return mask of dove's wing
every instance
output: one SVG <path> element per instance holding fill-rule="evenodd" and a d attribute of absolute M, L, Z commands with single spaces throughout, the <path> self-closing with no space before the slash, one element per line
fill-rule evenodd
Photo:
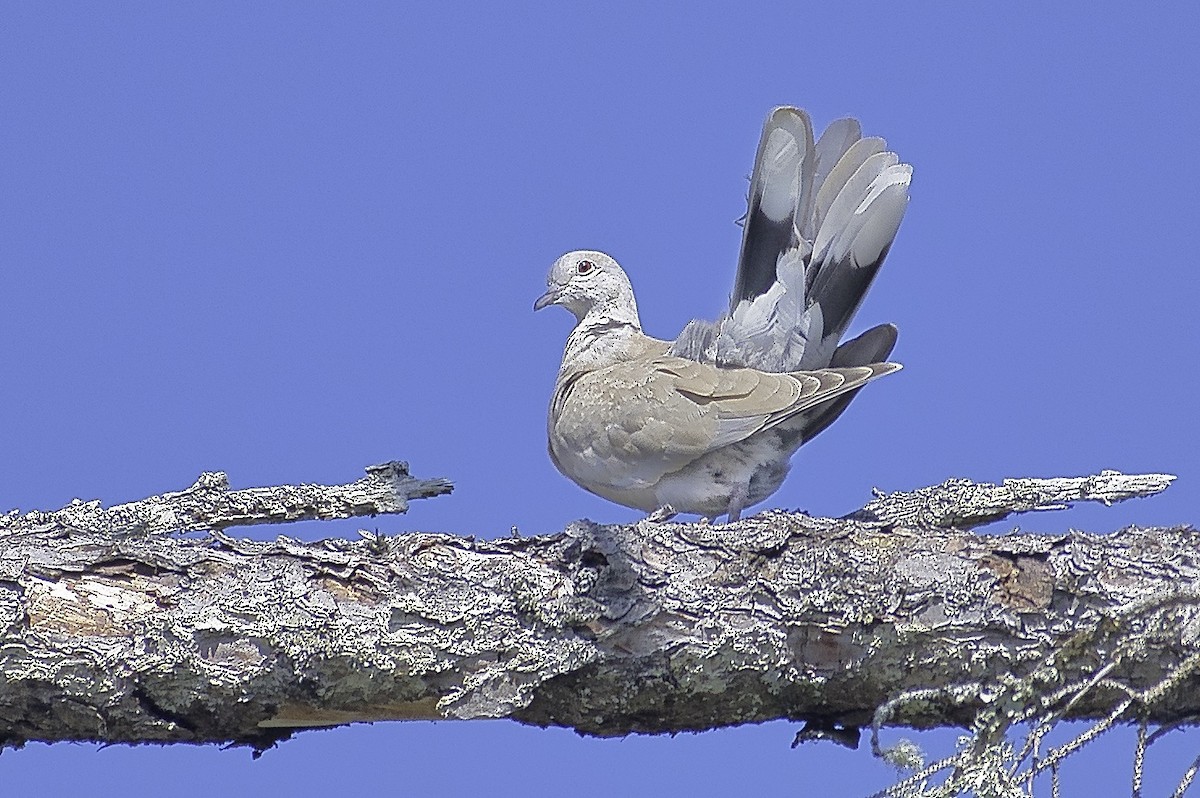
<path fill-rule="evenodd" d="M 670 353 L 705 363 L 780 372 L 823 368 L 833 361 L 840 339 L 884 260 L 906 208 L 911 168 L 889 152 L 881 138 L 862 138 L 859 124 L 850 118 L 833 122 L 814 145 L 811 122 L 803 110 L 787 107 L 774 109 L 765 124 L 754 167 L 739 264 L 729 312 L 716 322 L 692 321 L 672 344 Z M 845 365 L 864 365 L 866 361 L 853 362 L 848 351 L 838 359 Z"/>
<path fill-rule="evenodd" d="M 559 412 L 552 414 L 549 431 L 551 453 L 560 469 L 596 492 L 633 491 L 654 487 L 665 475 L 681 470 L 706 454 L 775 426 L 796 415 L 862 387 L 865 383 L 898 369 L 899 364 L 885 363 L 790 374 L 766 373 L 748 369 L 724 369 L 676 357 L 661 356 L 629 361 L 588 373 L 559 388 L 564 393 L 554 399 Z"/>

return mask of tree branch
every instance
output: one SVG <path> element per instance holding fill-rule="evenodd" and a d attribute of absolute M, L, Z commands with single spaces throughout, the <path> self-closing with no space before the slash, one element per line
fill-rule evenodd
<path fill-rule="evenodd" d="M 317 485 L 279 486 L 231 491 L 225 472 L 204 472 L 190 488 L 104 509 L 99 502 L 75 502 L 56 512 L 33 511 L 22 516 L 16 510 L 0 517 L 0 532 L 39 531 L 54 534 L 71 531 L 87 531 L 112 535 L 177 531 L 217 530 L 233 526 L 347 518 L 369 515 L 406 513 L 409 499 L 433 497 L 451 492 L 454 486 L 446 479 L 414 479 L 409 475 L 407 462 L 393 461 L 366 467 L 367 477 L 346 485 L 328 486 Z"/>
<path fill-rule="evenodd" d="M 235 539 L 219 530 L 230 525 L 403 512 L 408 499 L 449 492 L 449 482 L 413 479 L 402 464 L 387 464 L 346 486 L 288 486 L 229 492 L 223 475 L 206 475 L 187 490 L 111 508 L 77 502 L 58 512 L 0 516 L 0 679 L 0 741 L 215 742 L 267 747 L 293 729 L 375 719 L 504 718 L 601 735 L 688 730 L 780 718 L 809 721 L 813 736 L 836 736 L 872 722 L 919 726 L 969 723 L 1016 676 L 1038 681 L 1031 695 L 1065 718 L 1101 718 L 1134 693 L 1146 718 L 1166 723 L 1200 713 L 1200 693 L 1191 687 L 1197 658 L 1200 534 L 1194 528 L 1129 529 L 1110 535 L 978 535 L 956 528 L 1078 500 L 1116 501 L 1163 491 L 1171 476 L 1107 473 L 1082 479 L 1009 480 L 999 487 L 954 480 L 933 488 L 879 497 L 853 516 L 839 520 L 770 511 L 730 525 L 652 523 L 606 526 L 580 520 L 554 535 L 486 541 L 434 533 L 307 543 L 283 537 L 269 543 Z M 201 538 L 152 533 L 207 527 L 214 531 Z"/>
<path fill-rule="evenodd" d="M 1148 496 L 1164 491 L 1176 477 L 1164 474 L 1126 475 L 1106 469 L 1098 475 L 1079 478 L 1027 479 L 1006 479 L 1000 486 L 963 479 L 950 479 L 940 485 L 909 492 L 881 494 L 851 517 L 901 526 L 968 529 L 1003 519 L 1015 513 L 1066 509 L 1072 501 L 1094 501 L 1109 505 L 1131 498 Z"/>

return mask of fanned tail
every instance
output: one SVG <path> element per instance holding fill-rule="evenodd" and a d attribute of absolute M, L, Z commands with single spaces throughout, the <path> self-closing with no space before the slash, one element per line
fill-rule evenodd
<path fill-rule="evenodd" d="M 907 206 L 911 167 L 901 162 L 881 138 L 863 138 L 858 121 L 844 118 L 833 122 L 814 144 L 812 122 L 803 110 L 781 106 L 768 115 L 755 159 L 741 251 L 729 312 L 716 322 L 692 321 L 674 342 L 671 353 L 724 366 L 744 366 L 773 371 L 812 370 L 832 364 L 841 339 L 884 260 Z M 859 359 L 847 352 L 840 359 Z"/>

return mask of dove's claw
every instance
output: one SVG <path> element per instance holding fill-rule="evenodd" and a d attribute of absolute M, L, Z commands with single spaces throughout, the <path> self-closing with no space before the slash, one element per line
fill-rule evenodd
<path fill-rule="evenodd" d="M 670 504 L 666 504 L 648 514 L 646 520 L 652 523 L 663 523 L 669 521 L 679 514 Z"/>

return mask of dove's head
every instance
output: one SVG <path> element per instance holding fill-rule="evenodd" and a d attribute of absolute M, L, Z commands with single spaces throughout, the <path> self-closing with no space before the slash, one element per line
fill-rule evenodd
<path fill-rule="evenodd" d="M 566 308 L 580 321 L 591 315 L 633 324 L 640 328 L 635 298 L 627 275 L 612 257 L 600 251 L 579 250 L 564 254 L 554 263 L 547 277 L 548 290 L 535 301 L 534 311 L 556 304 Z"/>

